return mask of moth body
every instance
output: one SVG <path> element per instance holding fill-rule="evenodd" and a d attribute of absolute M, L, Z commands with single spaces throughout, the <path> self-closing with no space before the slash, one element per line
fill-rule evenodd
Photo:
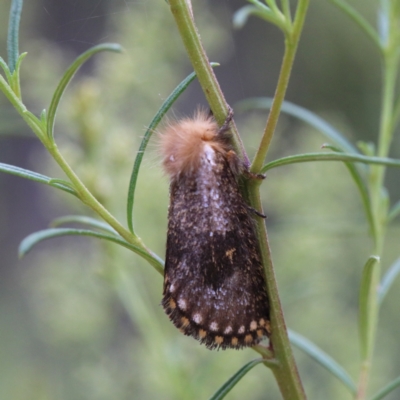
<path fill-rule="evenodd" d="M 241 195 L 237 179 L 238 172 L 243 168 L 239 159 L 230 147 L 226 131 L 230 120 L 219 130 L 215 121 L 199 110 L 193 119 L 186 119 L 169 125 L 161 136 L 161 144 L 164 168 L 171 180 L 164 290 L 162 304 L 166 313 L 172 321 L 184 334 L 192 336 L 210 348 L 238 348 L 255 345 L 264 337 L 269 335 L 269 305 L 265 285 L 265 279 L 250 209 Z"/>

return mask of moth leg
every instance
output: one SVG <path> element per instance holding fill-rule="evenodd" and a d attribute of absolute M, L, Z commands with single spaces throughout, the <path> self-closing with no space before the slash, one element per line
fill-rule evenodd
<path fill-rule="evenodd" d="M 228 114 L 223 124 L 219 129 L 217 133 L 220 137 L 221 136 L 228 131 L 229 131 L 229 125 L 233 118 L 234 113 L 231 107 L 228 106 Z"/>
<path fill-rule="evenodd" d="M 250 179 L 254 179 L 263 180 L 267 177 L 265 176 L 267 175 L 263 174 L 252 173 L 248 168 L 243 171 L 243 172 L 249 180 Z"/>
<path fill-rule="evenodd" d="M 248 205 L 247 206 L 248 210 L 251 212 L 264 219 L 268 218 L 267 217 L 266 215 L 260 212 L 254 208 Z"/>

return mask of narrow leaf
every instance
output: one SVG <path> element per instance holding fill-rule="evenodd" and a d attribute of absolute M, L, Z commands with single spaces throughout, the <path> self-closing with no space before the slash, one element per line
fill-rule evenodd
<path fill-rule="evenodd" d="M 193 72 L 183 80 L 173 91 L 164 102 L 153 118 L 149 126 L 144 135 L 135 160 L 129 183 L 127 201 L 127 223 L 130 231 L 133 233 L 133 211 L 135 191 L 139 171 L 146 147 L 154 131 L 161 120 L 177 99 L 195 78 L 196 76 L 195 72 Z M 218 63 L 211 63 L 211 66 L 218 66 Z"/>
<path fill-rule="evenodd" d="M 343 367 L 339 364 L 330 356 L 312 342 L 301 335 L 289 329 L 289 339 L 292 344 L 307 354 L 322 366 L 330 372 L 344 384 L 349 390 L 352 394 L 356 394 L 357 389 L 355 384 L 350 376 Z"/>
<path fill-rule="evenodd" d="M 371 233 L 374 238 L 376 237 L 376 232 L 374 219 L 372 213 L 371 205 L 368 188 L 364 180 L 359 172 L 354 163 L 348 162 L 344 162 L 351 176 L 356 184 L 360 194 L 364 209 L 370 229 Z M 324 145 L 323 148 L 328 148 L 332 150 L 341 153 L 343 152 L 341 150 L 330 145 Z"/>
<path fill-rule="evenodd" d="M 19 167 L 13 166 L 8 164 L 0 163 L 0 172 L 3 172 L 21 177 L 27 179 L 46 184 L 53 187 L 57 188 L 74 195 L 78 197 L 77 192 L 70 186 L 69 182 L 58 179 L 56 180 L 41 174 L 28 170 Z"/>
<path fill-rule="evenodd" d="M 364 360 L 370 357 L 373 347 L 375 334 L 375 330 L 378 312 L 378 296 L 379 274 L 380 258 L 377 256 L 371 256 L 365 264 L 362 275 L 359 299 L 359 327 L 360 339 L 361 353 Z"/>
<path fill-rule="evenodd" d="M 250 16 L 257 16 L 265 20 L 267 14 L 273 20 L 273 14 L 269 8 L 264 5 L 261 5 L 266 8 L 264 12 L 257 7 L 252 5 L 246 5 L 241 8 L 234 13 L 233 18 L 233 26 L 238 29 L 242 29 L 247 22 Z"/>
<path fill-rule="evenodd" d="M 388 222 L 391 221 L 397 217 L 400 213 L 400 201 L 399 201 L 394 204 L 394 205 L 390 210 L 389 214 L 388 215 Z"/>
<path fill-rule="evenodd" d="M 133 251 L 139 254 L 148 258 L 148 254 L 142 249 L 137 246 L 131 244 L 127 242 L 119 236 L 97 232 L 89 230 L 66 228 L 52 228 L 36 232 L 26 237 L 21 243 L 19 247 L 19 257 L 23 257 L 37 244 L 43 241 L 48 239 L 66 236 L 88 236 L 106 240 L 116 243 Z"/>
<path fill-rule="evenodd" d="M 11 74 L 8 66 L 4 59 L 1 56 L 0 59 L 0 66 L 3 70 L 6 76 L 8 84 L 10 82 L 11 78 Z"/>
<path fill-rule="evenodd" d="M 378 35 L 374 29 L 369 23 L 356 9 L 349 5 L 346 1 L 340 0 L 331 0 L 332 4 L 333 3 L 353 20 L 376 45 L 381 51 L 382 49 L 381 44 Z"/>
<path fill-rule="evenodd" d="M 57 227 L 65 224 L 72 223 L 77 223 L 90 226 L 94 228 L 100 229 L 107 232 L 117 235 L 117 232 L 111 227 L 107 224 L 99 220 L 86 216 L 72 215 L 64 216 L 53 220 L 50 225 L 53 227 Z"/>
<path fill-rule="evenodd" d="M 261 171 L 263 173 L 271 169 L 285 165 L 290 165 L 290 164 L 306 162 L 317 161 L 333 161 L 354 162 L 358 162 L 366 164 L 373 164 L 390 166 L 395 167 L 400 167 L 400 160 L 390 159 L 391 158 L 372 157 L 355 154 L 343 153 L 306 153 L 297 155 L 285 157 L 272 161 L 264 165 Z"/>
<path fill-rule="evenodd" d="M 105 51 L 121 52 L 122 48 L 118 44 L 106 43 L 92 47 L 88 50 L 78 57 L 71 65 L 67 70 L 58 85 L 53 96 L 49 109 L 47 117 L 47 135 L 49 140 L 53 141 L 54 135 L 54 126 L 55 118 L 58 106 L 64 92 L 69 83 L 79 68 L 92 56 L 100 52 Z"/>
<path fill-rule="evenodd" d="M 398 258 L 388 269 L 384 275 L 381 281 L 378 292 L 378 301 L 380 305 L 383 301 L 390 288 L 394 281 L 396 279 L 400 272 L 400 258 Z"/>
<path fill-rule="evenodd" d="M 254 5 L 248 5 L 243 7 L 236 11 L 233 17 L 233 24 L 235 28 L 242 28 L 246 23 L 249 17 L 253 15 L 272 23 L 277 26 L 284 31 L 286 31 L 285 18 L 279 9 L 273 10 L 269 7 L 257 0 L 247 0 Z"/>
<path fill-rule="evenodd" d="M 261 363 L 266 362 L 266 360 L 262 358 L 253 360 L 247 363 L 230 378 L 215 392 L 213 396 L 211 396 L 210 400 L 219 400 L 224 398 L 231 390 L 252 368 Z"/>
<path fill-rule="evenodd" d="M 297 118 L 309 124 L 319 131 L 342 150 L 347 153 L 358 153 L 358 150 L 347 140 L 343 134 L 323 119 L 314 113 L 304 108 L 287 101 L 284 101 L 282 105 L 281 111 L 287 114 Z M 260 97 L 262 98 L 252 98 L 241 101 L 237 105 L 237 109 L 244 111 L 251 109 L 271 109 L 273 98 Z"/>
<path fill-rule="evenodd" d="M 387 395 L 400 386 L 400 376 L 392 381 L 378 392 L 378 393 L 373 396 L 372 396 L 371 400 L 380 400 L 387 396 Z"/>
<path fill-rule="evenodd" d="M 19 56 L 16 63 L 14 72 L 12 73 L 10 81 L 10 85 L 13 91 L 18 98 L 21 99 L 20 77 L 20 72 L 21 64 L 23 60 L 26 56 L 27 52 L 20 54 Z"/>
<path fill-rule="evenodd" d="M 75 193 L 76 193 L 75 189 L 72 183 L 69 182 L 62 179 L 55 178 L 51 178 L 48 184 L 54 187 L 58 187 L 62 186 L 63 187 L 67 187 L 72 191 Z"/>
<path fill-rule="evenodd" d="M 19 55 L 19 30 L 20 18 L 22 10 L 23 2 L 22 0 L 12 0 L 9 17 L 9 21 L 7 43 L 8 63 L 10 72 L 13 73 L 16 67 L 16 65 Z"/>

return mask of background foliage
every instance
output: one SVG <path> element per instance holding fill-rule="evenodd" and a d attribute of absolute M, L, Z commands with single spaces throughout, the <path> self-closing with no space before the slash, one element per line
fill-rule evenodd
<path fill-rule="evenodd" d="M 144 261 L 124 249 L 89 239 L 60 239 L 41 244 L 21 261 L 17 260 L 17 244 L 25 235 L 45 227 L 55 217 L 69 213 L 85 214 L 89 211 L 65 195 L 15 177 L 0 174 L 0 390 L 4 398 L 17 399 L 131 399 L 172 399 L 207 398 L 243 363 L 256 357 L 251 350 L 210 352 L 177 332 L 160 308 L 162 280 Z M 25 100 L 37 113 L 46 106 L 62 71 L 78 53 L 104 40 L 120 42 L 126 51 L 123 55 L 108 54 L 96 56 L 70 88 L 62 103 L 55 133 L 67 158 L 93 192 L 123 221 L 126 193 L 131 167 L 140 139 L 158 107 L 176 84 L 191 71 L 167 7 L 162 1 L 94 2 L 81 2 L 73 6 L 51 0 L 25 5 L 21 29 L 21 51 L 29 51 L 22 70 Z M 357 319 L 358 289 L 362 268 L 369 253 L 369 240 L 359 198 L 344 166 L 337 163 L 309 163 L 271 170 L 263 187 L 263 197 L 275 265 L 288 326 L 305 335 L 341 362 L 354 375 L 358 375 Z M 327 1 L 312 2 L 286 99 L 315 111 L 345 132 L 352 141 L 373 139 L 378 126 L 379 84 L 379 59 L 360 32 Z M 197 6 L 196 14 L 204 43 L 212 60 L 223 64 L 216 71 L 230 105 L 247 97 L 272 95 L 283 47 L 280 32 L 253 18 L 242 31 L 231 31 L 231 14 L 244 3 L 226 0 Z M 162 175 L 154 145 L 140 173 L 133 224 L 148 245 L 162 256 L 164 252 L 169 183 Z M 0 100 L 0 160 L 48 174 L 62 176 L 2 96 Z M 394 283 L 382 309 L 372 386 L 378 388 L 399 374 L 398 282 Z M 283 115 L 269 157 L 317 151 L 325 138 Z M 295 353 L 308 398 L 346 398 L 347 393 L 338 382 L 303 354 Z M 272 377 L 261 367 L 254 368 L 226 398 L 273 399 L 281 398 Z M 235 115 L 250 156 L 256 146 L 266 118 L 265 111 Z M 193 84 L 176 105 L 175 114 L 190 114 L 198 103 L 204 103 L 198 84 Z M 395 223 L 389 230 L 383 265 L 390 265 L 398 255 L 398 228 Z M 389 170 L 387 185 L 394 198 L 400 196 L 395 174 Z M 354 1 L 372 20 L 374 1 Z M 0 26 L 6 27 L 9 3 L 0 3 Z M 6 29 L 2 29 L 0 51 L 4 54 Z M 392 156 L 398 158 L 399 142 L 396 138 Z M 398 398 L 398 391 L 386 398 Z"/>

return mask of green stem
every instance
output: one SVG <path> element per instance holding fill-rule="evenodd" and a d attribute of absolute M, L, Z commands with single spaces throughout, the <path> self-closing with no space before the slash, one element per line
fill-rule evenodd
<path fill-rule="evenodd" d="M 257 218 L 256 225 L 257 235 L 261 243 L 260 249 L 264 267 L 266 271 L 266 281 L 270 304 L 271 342 L 276 363 L 269 365 L 279 386 L 283 398 L 293 400 L 306 399 L 297 368 L 289 340 L 278 290 L 272 259 L 265 222 L 262 218 Z M 250 202 L 253 207 L 258 210 L 262 210 L 262 205 L 258 188 L 259 190 L 260 180 L 253 180 L 250 184 L 249 190 Z"/>
<path fill-rule="evenodd" d="M 300 37 L 309 3 L 309 0 L 304 0 L 299 2 L 291 32 L 285 33 L 285 51 L 282 63 L 279 77 L 275 93 L 273 102 L 261 142 L 252 164 L 251 168 L 251 172 L 255 173 L 259 173 L 263 165 L 276 127 L 288 85 L 291 72 Z"/>
<path fill-rule="evenodd" d="M 203 46 L 193 18 L 190 0 L 169 0 L 171 10 L 188 55 L 208 103 L 218 124 L 222 125 L 225 120 L 228 113 L 229 107 L 220 87 Z M 230 125 L 233 136 L 233 145 L 235 150 L 239 157 L 247 163 L 248 161 L 244 147 L 234 122 Z"/>
<path fill-rule="evenodd" d="M 289 341 L 286 329 L 271 257 L 271 253 L 264 221 L 260 219 L 257 223 L 257 230 L 261 253 L 266 272 L 267 287 L 271 305 L 271 341 L 276 362 L 273 367 L 271 367 L 280 388 L 282 395 L 285 399 L 298 400 L 306 398 L 301 383 Z M 189 0 L 169 0 L 171 9 L 188 54 L 203 90 L 217 121 L 221 124 L 225 119 L 228 107 L 201 43 L 199 35 L 195 26 Z M 278 99 L 271 112 L 276 120 L 283 100 L 301 31 L 305 17 L 309 0 L 299 0 L 294 26 L 287 41 L 287 47 L 277 91 Z M 259 180 L 252 180 L 247 187 L 251 206 L 258 210 L 262 210 L 259 192 Z M 269 123 L 267 136 L 262 149 L 263 155 L 258 157 L 258 172 L 262 167 L 270 139 L 268 135 L 272 135 L 277 121 L 273 124 Z M 232 130 L 235 149 L 243 160 L 247 159 L 243 145 L 234 126 Z"/>
<path fill-rule="evenodd" d="M 394 57 L 385 57 L 384 64 L 384 80 L 382 101 L 380 129 L 378 142 L 377 157 L 387 157 L 388 155 L 393 134 L 393 113 L 397 72 L 398 60 L 398 56 Z M 371 201 L 374 219 L 374 224 L 376 228 L 376 234 L 374 238 L 375 244 L 374 254 L 380 255 L 382 251 L 384 239 L 386 222 L 386 211 L 382 199 L 386 169 L 384 166 L 371 166 L 371 183 L 370 187 Z"/>
<path fill-rule="evenodd" d="M 30 113 L 22 102 L 20 98 L 18 98 L 12 89 L 9 85 L 5 80 L 1 74 L 0 76 L 0 89 L 4 94 L 17 111 L 41 141 L 44 134 L 43 129 L 39 120 Z"/>
<path fill-rule="evenodd" d="M 381 107 L 381 116 L 377 152 L 377 156 L 384 158 L 388 156 L 389 151 L 393 136 L 396 81 L 399 62 L 398 45 L 398 33 L 397 22 L 392 20 L 393 13 L 389 13 L 389 36 L 387 42 L 382 45 L 383 63 L 383 89 Z M 375 227 L 374 248 L 374 254 L 381 255 L 383 250 L 384 241 L 388 215 L 388 211 L 386 194 L 384 183 L 386 167 L 382 166 L 371 166 L 370 181 L 370 186 L 371 208 Z M 372 344 L 365 355 L 360 367 L 358 386 L 357 400 L 364 400 L 367 396 L 367 390 L 372 363 L 373 349 Z M 377 292 L 381 274 L 381 267 L 374 268 L 372 280 L 377 284 L 375 289 Z M 371 328 L 370 337 L 375 338 L 377 326 L 377 317 L 376 322 Z M 375 296 L 375 302 L 378 302 L 378 296 Z"/>
<path fill-rule="evenodd" d="M 81 201 L 87 205 L 109 224 L 122 237 L 129 243 L 141 248 L 146 252 L 143 256 L 159 273 L 163 274 L 163 262 L 159 257 L 146 247 L 140 238 L 123 227 L 120 223 L 92 194 L 86 187 L 68 164 L 59 151 L 55 143 L 50 144 L 45 144 L 46 148 L 70 180 L 78 194 Z"/>

